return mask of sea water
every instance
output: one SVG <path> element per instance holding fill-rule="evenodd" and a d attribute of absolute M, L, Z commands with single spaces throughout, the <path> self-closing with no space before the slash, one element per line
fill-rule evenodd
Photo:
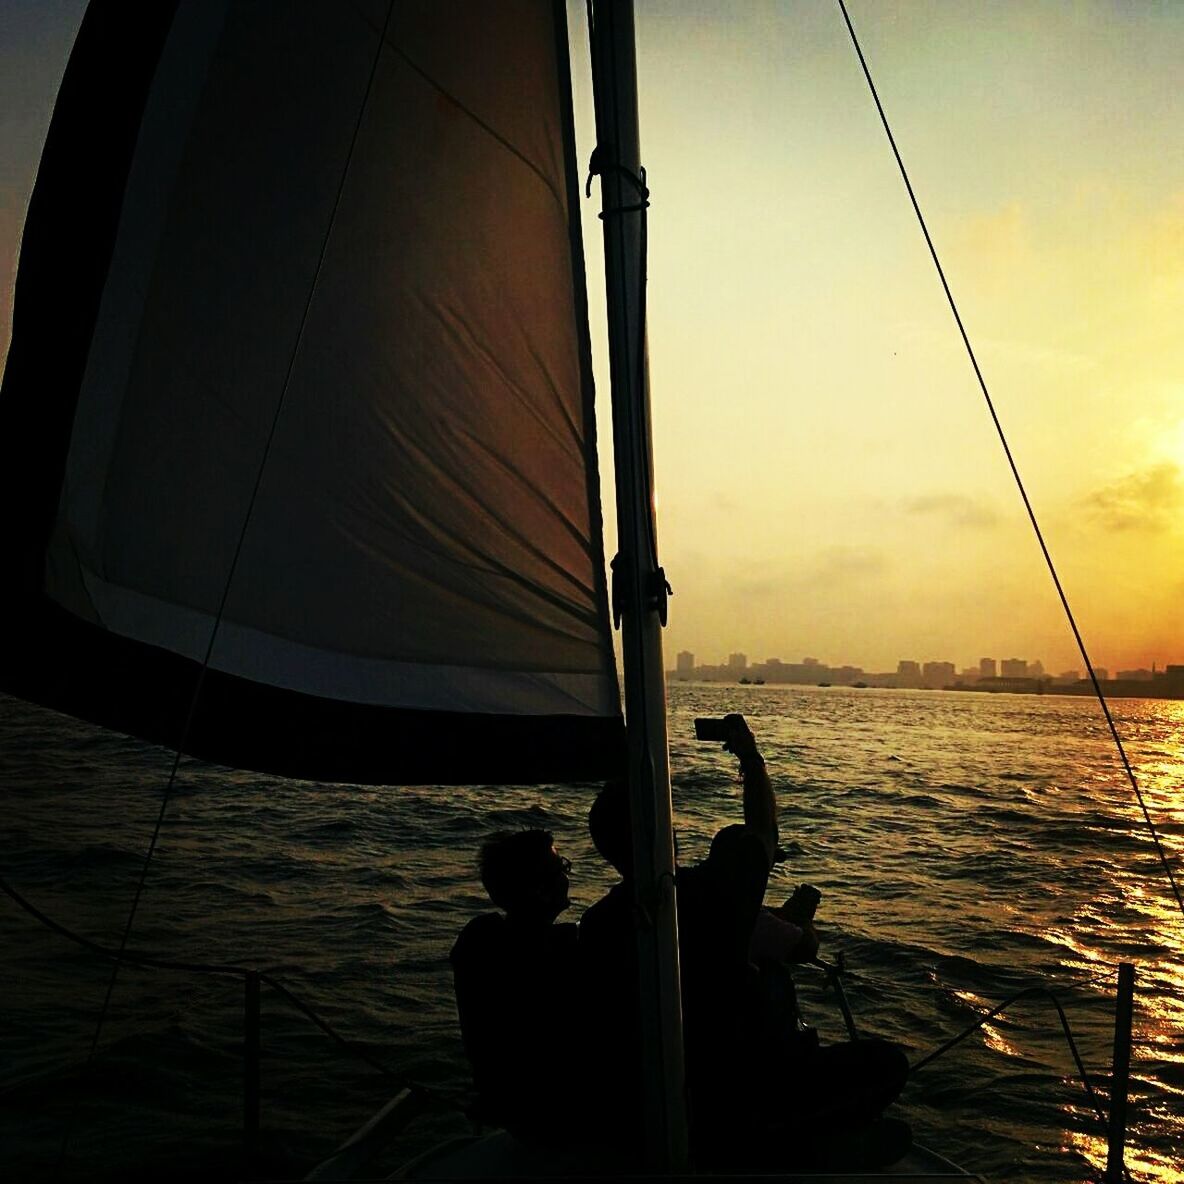
<path fill-rule="evenodd" d="M 845 991 L 859 1031 L 900 1041 L 914 1063 L 1026 987 L 1046 987 L 1059 1001 L 1103 1108 L 1112 1052 L 1116 964 L 1130 960 L 1138 968 L 1127 1157 L 1133 1180 L 1184 1181 L 1184 924 L 1097 704 L 1077 698 L 867 689 L 671 684 L 670 713 L 675 819 L 681 860 L 699 859 L 715 829 L 742 816 L 733 758 L 693 739 L 693 717 L 743 711 L 759 738 L 778 795 L 784 860 L 769 885 L 772 903 L 806 880 L 820 887 L 821 956 L 845 961 Z M 475 874 L 475 849 L 495 829 L 546 826 L 573 862 L 572 920 L 613 881 L 586 839 L 585 815 L 596 786 L 399 788 L 312 785 L 184 761 L 165 801 L 172 755 L 12 700 L 0 699 L 4 826 L 0 873 L 45 915 L 100 945 L 119 946 L 162 804 L 160 836 L 145 881 L 128 948 L 166 960 L 251 966 L 268 972 L 389 1074 L 343 1050 L 275 992 L 263 989 L 261 1110 L 264 1148 L 289 1176 L 327 1154 L 407 1080 L 438 1090 L 440 1105 L 410 1128 L 374 1170 L 387 1170 L 436 1140 L 471 1129 L 462 1112 L 468 1081 L 455 1018 L 447 953 L 461 925 L 488 905 Z M 112 974 L 108 963 L 0 898 L 2 1067 L 0 1175 L 87 1178 L 203 1174 L 237 1147 L 242 1127 L 243 984 L 240 978 L 124 966 L 114 984 L 95 1055 L 89 1053 Z M 921 1141 L 992 1180 L 1077 1181 L 1099 1177 L 1106 1133 L 1084 1089 L 1051 998 L 1023 998 L 913 1076 L 898 1107 Z M 1122 699 L 1111 705 L 1146 800 L 1177 869 L 1184 851 L 1184 703 Z M 844 1038 L 842 1017 L 820 973 L 798 973 L 803 1010 L 827 1041 Z M 580 1067 L 560 1042 L 541 1070 L 561 1091 Z"/>

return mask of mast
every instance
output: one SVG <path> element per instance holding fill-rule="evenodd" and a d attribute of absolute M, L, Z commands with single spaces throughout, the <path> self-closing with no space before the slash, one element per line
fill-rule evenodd
<path fill-rule="evenodd" d="M 597 140 L 593 171 L 601 174 L 619 554 L 613 559 L 613 613 L 622 630 L 629 778 L 633 835 L 638 945 L 645 1082 L 647 1157 L 652 1169 L 686 1170 L 687 1136 L 665 684 L 661 629 L 665 622 L 667 586 L 657 555 L 645 324 L 646 191 L 640 163 L 633 0 L 595 0 L 590 11 Z"/>

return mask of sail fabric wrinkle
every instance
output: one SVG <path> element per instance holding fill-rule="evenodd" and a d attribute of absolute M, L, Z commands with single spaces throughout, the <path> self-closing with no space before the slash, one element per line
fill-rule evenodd
<path fill-rule="evenodd" d="M 106 603 L 108 628 L 135 629 L 137 599 L 119 610 L 116 589 L 215 615 L 277 407 L 284 400 L 223 618 L 252 632 L 358 658 L 570 674 L 594 671 L 601 657 L 579 412 L 581 392 L 572 321 L 571 272 L 559 118 L 545 92 L 555 81 L 551 12 L 540 6 L 400 5 L 380 61 L 352 156 L 348 150 L 375 54 L 374 29 L 331 5 L 292 5 L 277 23 L 264 5 L 230 5 L 167 192 L 156 174 L 142 185 L 164 201 L 155 237 L 131 224 L 128 251 L 115 254 L 127 273 L 154 247 L 142 299 L 111 301 L 106 319 L 121 327 L 139 311 L 115 433 L 105 467 L 92 454 L 99 431 L 80 433 L 70 467 L 70 523 L 92 601 Z M 276 663 L 270 674 L 226 632 L 215 645 L 212 666 L 290 685 L 300 663 Z M 88 377 L 96 395 L 112 390 L 111 364 Z M 171 644 L 193 657 L 197 654 L 180 627 Z"/>
<path fill-rule="evenodd" d="M 598 717 L 619 724 L 620 704 L 607 619 L 582 280 L 575 219 L 562 6 L 543 0 L 397 2 L 338 5 L 296 0 L 281 7 L 242 0 L 181 0 L 147 90 L 79 388 L 76 392 L 56 520 L 43 543 L 44 593 L 86 632 L 87 651 L 126 639 L 128 667 L 201 663 L 219 621 L 208 667 L 229 700 L 255 702 L 267 689 L 300 696 L 302 719 L 318 698 L 410 711 Z M 76 711 L 88 674 L 61 674 Z M 217 753 L 217 735 L 204 731 L 203 749 Z M 317 747 L 317 769 L 331 766 L 326 747 Z M 221 675 L 260 687 L 248 694 Z"/>

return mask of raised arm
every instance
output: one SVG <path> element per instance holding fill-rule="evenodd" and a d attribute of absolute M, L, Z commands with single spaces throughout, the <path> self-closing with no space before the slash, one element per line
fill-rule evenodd
<path fill-rule="evenodd" d="M 724 717 L 730 733 L 724 747 L 738 757 L 743 780 L 743 805 L 745 825 L 759 836 L 765 848 L 770 868 L 772 867 L 778 847 L 778 828 L 776 799 L 767 772 L 764 760 L 759 751 L 752 733 L 742 715 L 733 714 Z"/>

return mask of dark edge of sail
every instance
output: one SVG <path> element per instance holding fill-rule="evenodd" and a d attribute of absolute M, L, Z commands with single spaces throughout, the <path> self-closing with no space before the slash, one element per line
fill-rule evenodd
<path fill-rule="evenodd" d="M 184 752 L 215 763 L 308 780 L 381 784 L 428 784 L 529 783 L 594 780 L 621 775 L 626 760 L 622 718 L 567 715 L 503 715 L 409 709 L 332 700 L 249 681 L 211 668 L 207 669 Z M 128 720 L 134 720 L 136 736 L 172 749 L 180 747 L 180 730 L 201 672 L 201 664 L 156 647 L 119 637 L 78 619 L 51 602 L 44 602 L 20 643 L 14 640 L 0 668 L 0 689 L 117 731 L 129 731 Z"/>
<path fill-rule="evenodd" d="M 177 0 L 157 0 L 147 5 L 129 5 L 123 0 L 90 0 L 69 58 L 50 124 L 26 218 L 14 294 L 12 336 L 0 398 L 0 496 L 9 510 L 8 562 L 0 598 L 39 596 L 44 572 L 44 556 L 56 514 L 73 422 L 100 302 L 112 257 L 128 178 L 147 98 L 177 7 Z"/>

